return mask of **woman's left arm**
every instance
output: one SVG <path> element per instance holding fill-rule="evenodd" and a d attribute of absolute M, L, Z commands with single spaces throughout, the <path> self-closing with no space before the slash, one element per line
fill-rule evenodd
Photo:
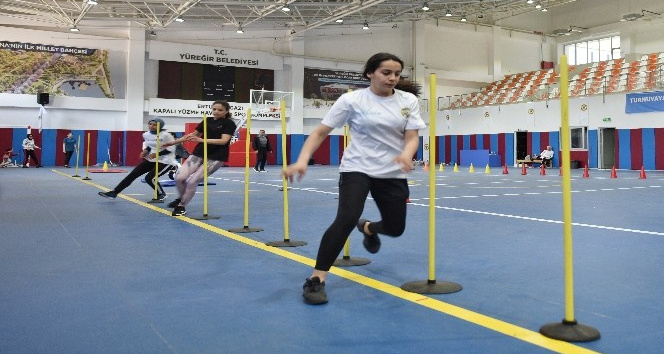
<path fill-rule="evenodd" d="M 412 169 L 412 160 L 419 146 L 419 137 L 418 130 L 406 130 L 404 137 L 404 148 L 402 153 L 394 160 L 401 165 L 401 170 L 405 172 L 410 172 Z"/>

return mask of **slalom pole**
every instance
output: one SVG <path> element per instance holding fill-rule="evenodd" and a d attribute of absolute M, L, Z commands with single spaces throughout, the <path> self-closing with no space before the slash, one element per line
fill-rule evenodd
<path fill-rule="evenodd" d="M 208 215 L 208 159 L 207 146 L 208 142 L 207 127 L 207 114 L 204 114 L 203 119 L 203 164 L 204 169 L 203 178 L 203 215 L 199 217 L 192 217 L 193 219 L 202 220 L 213 219 L 217 219 L 221 217 L 217 216 L 212 216 Z"/>
<path fill-rule="evenodd" d="M 364 258 L 350 257 L 350 237 L 348 237 L 344 245 L 342 258 L 337 259 L 332 265 L 342 267 L 347 266 L 356 266 L 365 265 L 371 263 L 370 259 Z M 344 124 L 343 146 L 345 151 L 347 147 L 350 140 L 349 126 Z"/>
<path fill-rule="evenodd" d="M 284 230 L 284 237 L 283 241 L 277 241 L 267 242 L 265 245 L 279 247 L 293 247 L 306 245 L 307 243 L 303 241 L 291 241 L 289 237 L 289 226 L 288 181 L 282 172 L 283 198 L 283 208 Z M 286 170 L 288 163 L 287 159 L 286 128 L 286 110 L 285 101 L 281 99 L 280 106 L 281 127 L 282 141 L 281 139 L 282 158 L 282 170 Z"/>
<path fill-rule="evenodd" d="M 462 289 L 462 285 L 451 282 L 437 282 L 435 278 L 435 244 L 436 208 L 435 204 L 436 200 L 436 177 L 435 168 L 429 168 L 429 250 L 428 279 L 425 281 L 417 281 L 406 283 L 401 286 L 403 290 L 421 294 L 444 294 L 457 292 Z M 429 132 L 429 161 L 435 163 L 436 153 L 436 101 L 435 103 L 437 79 L 435 74 L 430 74 L 429 121 L 430 119 Z"/>
<path fill-rule="evenodd" d="M 230 232 L 240 233 L 257 232 L 263 231 L 263 228 L 249 228 L 249 196 L 250 174 L 249 170 L 250 168 L 250 140 L 251 118 L 251 107 L 248 107 L 246 114 L 246 126 L 245 149 L 245 171 L 244 194 L 244 222 L 243 227 L 239 228 L 229 229 Z"/>
<path fill-rule="evenodd" d="M 76 158 L 76 162 L 75 175 L 71 176 L 74 177 L 80 177 L 80 175 L 78 175 L 79 166 L 80 150 L 80 136 L 79 134 L 77 141 Z"/>
<path fill-rule="evenodd" d="M 88 131 L 87 138 L 86 158 L 86 170 L 85 168 L 86 173 L 84 178 L 81 179 L 83 180 L 91 180 L 91 178 L 89 178 L 89 170 L 90 156 L 89 158 L 90 152 L 90 134 Z"/>
<path fill-rule="evenodd" d="M 160 137 L 160 123 L 156 121 L 157 125 L 157 129 L 155 153 L 155 175 L 153 181 L 154 185 L 153 198 L 148 203 L 163 203 L 163 200 L 159 200 L 158 197 L 159 173 L 159 163 Z M 110 159 L 110 153 L 109 156 Z"/>
<path fill-rule="evenodd" d="M 540 333 L 547 337 L 564 341 L 581 342 L 595 341 L 601 337 L 599 331 L 591 327 L 577 323 L 574 314 L 573 265 L 572 224 L 571 184 L 570 171 L 570 130 L 569 119 L 568 64 L 566 55 L 560 55 L 560 81 L 561 119 L 562 167 L 563 221 L 563 226 L 565 290 L 565 316 L 562 322 L 546 324 L 540 328 Z"/>

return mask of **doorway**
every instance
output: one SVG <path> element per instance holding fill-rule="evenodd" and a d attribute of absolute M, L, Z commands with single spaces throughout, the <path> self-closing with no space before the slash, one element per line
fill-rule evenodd
<path fill-rule="evenodd" d="M 615 138 L 616 128 L 599 128 L 598 133 L 599 137 L 598 142 L 599 143 L 598 152 L 599 156 L 598 157 L 598 168 L 603 169 L 608 169 L 612 168 L 615 164 Z"/>
<path fill-rule="evenodd" d="M 528 131 L 515 131 L 515 155 L 517 160 L 523 160 L 528 153 Z"/>

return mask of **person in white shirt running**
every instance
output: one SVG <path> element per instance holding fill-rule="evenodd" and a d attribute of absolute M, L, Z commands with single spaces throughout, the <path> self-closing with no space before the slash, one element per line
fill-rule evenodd
<path fill-rule="evenodd" d="M 397 237 L 403 234 L 405 227 L 407 202 L 409 191 L 406 176 L 412 169 L 412 160 L 419 146 L 418 130 L 427 127 L 420 116 L 418 98 L 420 86 L 400 79 L 404 64 L 397 56 L 387 53 L 378 53 L 369 58 L 364 68 L 363 77 L 370 80 L 370 87 L 343 94 L 333 105 L 322 121 L 306 140 L 296 162 L 287 167 L 282 174 L 291 181 L 300 180 L 305 175 L 310 158 L 334 128 L 341 128 L 347 123 L 350 129 L 350 144 L 344 152 L 340 166 L 338 210 L 335 219 L 325 232 L 321 240 L 313 273 L 303 286 L 303 297 L 307 304 L 322 304 L 328 301 L 325 286 L 326 275 L 341 251 L 351 231 L 356 227 L 364 236 L 363 244 L 369 253 L 377 253 L 381 244 L 378 234 Z M 382 220 L 376 221 L 360 219 L 366 199 L 370 192 L 380 212 Z"/>

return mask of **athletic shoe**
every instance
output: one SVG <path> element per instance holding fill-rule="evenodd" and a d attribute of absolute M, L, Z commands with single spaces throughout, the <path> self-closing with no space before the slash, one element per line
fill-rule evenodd
<path fill-rule="evenodd" d="M 366 219 L 360 219 L 357 224 L 357 228 L 364 236 L 363 244 L 366 250 L 370 253 L 374 254 L 378 252 L 381 246 L 381 241 L 377 234 L 366 234 L 364 231 L 364 226 L 366 222 L 370 221 Z"/>
<path fill-rule="evenodd" d="M 312 277 L 311 279 L 307 278 L 303 286 L 303 296 L 306 303 L 314 305 L 323 304 L 328 302 L 327 295 L 325 291 L 325 282 L 321 282 L 319 277 Z"/>
<path fill-rule="evenodd" d="M 268 172 L 264 169 L 261 169 L 260 172 Z"/>
<path fill-rule="evenodd" d="M 162 194 L 158 194 L 157 196 L 157 200 L 161 201 L 165 200 L 167 195 L 164 193 Z"/>
<path fill-rule="evenodd" d="M 186 213 L 185 207 L 183 206 L 176 206 L 172 213 L 172 216 L 184 216 Z"/>
<path fill-rule="evenodd" d="M 260 172 L 258 168 L 255 167 L 254 170 L 256 172 Z"/>
<path fill-rule="evenodd" d="M 40 164 L 39 164 L 35 167 L 38 168 L 44 167 Z"/>
<path fill-rule="evenodd" d="M 167 205 L 170 208 L 174 208 L 178 206 L 181 201 L 181 198 L 178 198 L 174 200 Z"/>
<path fill-rule="evenodd" d="M 107 192 L 99 192 L 98 194 L 103 197 L 107 198 L 114 199 L 117 197 L 117 193 L 113 191 L 109 191 Z"/>
<path fill-rule="evenodd" d="M 69 165 L 64 165 L 65 168 L 70 168 Z"/>

